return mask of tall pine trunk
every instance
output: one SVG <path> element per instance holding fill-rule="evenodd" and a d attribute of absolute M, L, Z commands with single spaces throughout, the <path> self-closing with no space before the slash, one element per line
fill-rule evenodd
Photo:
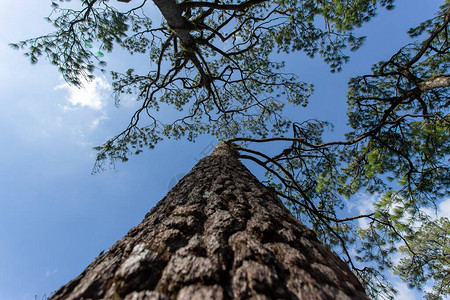
<path fill-rule="evenodd" d="M 57 291 L 50 299 L 123 299 L 127 300 L 164 299 L 367 299 L 362 286 L 345 263 L 319 243 L 314 233 L 294 218 L 277 197 L 246 169 L 225 144 L 219 144 L 211 155 L 202 159 L 145 217 L 142 223 L 129 231 L 127 235 L 98 257 L 76 278 Z"/>

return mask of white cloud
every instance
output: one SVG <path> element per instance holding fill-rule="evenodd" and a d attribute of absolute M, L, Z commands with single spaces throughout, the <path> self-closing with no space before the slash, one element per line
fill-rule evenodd
<path fill-rule="evenodd" d="M 450 218 L 450 198 L 447 198 L 440 202 L 437 206 L 437 210 L 436 210 L 429 208 L 425 208 L 424 211 L 432 218 L 430 219 L 435 219 L 439 218 L 444 217 Z"/>
<path fill-rule="evenodd" d="M 104 106 L 111 90 L 111 86 L 104 77 L 98 77 L 93 80 L 89 82 L 83 82 L 83 86 L 79 88 L 79 87 L 69 85 L 68 83 L 64 83 L 55 87 L 55 89 L 66 89 L 69 93 L 67 100 L 74 106 L 87 107 L 94 110 L 101 110 Z M 72 107 L 64 106 L 63 109 L 66 110 L 70 110 L 74 108 Z"/>
<path fill-rule="evenodd" d="M 137 98 L 132 96 L 126 95 L 121 95 L 120 101 L 119 104 L 122 107 L 130 108 L 135 107 L 137 103 L 136 99 Z"/>
<path fill-rule="evenodd" d="M 381 195 L 377 194 L 372 195 L 365 193 L 359 193 L 350 200 L 346 199 L 344 200 L 346 203 L 348 212 L 351 213 L 352 211 L 356 212 L 361 215 L 365 214 L 369 214 L 374 212 L 374 204 L 381 199 Z M 423 211 L 433 219 L 444 217 L 450 218 L 450 197 L 440 202 L 437 206 L 437 211 L 430 208 L 422 208 Z M 368 220 L 363 218 L 358 220 L 359 226 L 362 228 L 368 228 Z M 396 207 L 401 204 L 394 204 L 390 209 L 390 213 L 393 214 Z M 419 228 L 422 224 L 420 221 L 414 223 L 415 228 Z M 403 217 L 403 220 L 409 216 L 407 215 Z"/>
<path fill-rule="evenodd" d="M 105 115 L 107 114 L 103 114 L 91 121 L 90 125 L 89 123 L 89 128 L 92 130 L 98 127 L 99 123 L 104 120 L 108 119 L 109 118 Z"/>
<path fill-rule="evenodd" d="M 402 282 L 399 280 L 395 282 L 393 282 L 393 284 L 398 293 L 395 298 L 397 300 L 407 300 L 422 299 L 421 295 L 416 291 L 409 288 L 406 283 Z"/>
<path fill-rule="evenodd" d="M 356 195 L 350 200 L 346 199 L 343 200 L 346 202 L 348 212 L 356 211 L 360 215 L 370 214 L 370 213 L 374 212 L 374 204 L 379 200 L 381 196 L 377 194 L 360 193 Z M 358 225 L 362 228 L 368 228 L 369 224 L 367 218 L 358 219 Z"/>
<path fill-rule="evenodd" d="M 57 271 L 56 269 L 51 269 L 47 268 L 45 273 L 45 277 L 47 277 L 47 278 L 52 275 L 58 272 Z"/>
<path fill-rule="evenodd" d="M 450 218 L 450 198 L 447 198 L 440 203 L 438 207 L 438 217 L 445 217 Z"/>

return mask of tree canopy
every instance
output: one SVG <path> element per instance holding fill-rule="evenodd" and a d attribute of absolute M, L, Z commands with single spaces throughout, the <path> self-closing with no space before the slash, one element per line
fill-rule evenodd
<path fill-rule="evenodd" d="M 369 295 L 375 298 L 393 297 L 393 288 L 382 274 L 384 269 L 391 268 L 413 287 L 421 288 L 431 280 L 434 290 L 426 295 L 430 299 L 439 299 L 450 292 L 449 228 L 447 219 L 434 220 L 426 211 L 448 196 L 450 183 L 449 44 L 450 1 L 446 0 L 434 17 L 409 30 L 411 43 L 401 48 L 391 57 L 373 65 L 372 73 L 350 78 L 347 98 L 350 129 L 343 141 L 324 141 L 323 134 L 329 124 L 320 120 L 290 120 L 284 117 L 283 110 L 287 105 L 305 107 L 313 90 L 312 85 L 302 82 L 297 75 L 283 72 L 284 62 L 277 60 L 277 53 L 303 52 L 310 57 L 320 56 L 329 65 L 332 72 L 338 72 L 349 59 L 349 52 L 362 47 L 365 38 L 355 35 L 355 30 L 374 17 L 379 8 L 393 9 L 394 0 L 335 0 L 331 1 L 311 0 L 180 1 L 170 0 L 118 0 L 128 4 L 119 6 L 104 0 L 83 0 L 79 9 L 62 8 L 52 1 L 53 10 L 47 20 L 55 25 L 56 31 L 50 34 L 12 44 L 15 49 L 23 48 L 33 64 L 42 56 L 58 68 L 66 81 L 80 86 L 83 79 L 92 79 L 96 71 L 106 69 L 103 52 L 119 47 L 131 53 L 145 54 L 152 66 L 146 73 L 140 74 L 132 68 L 123 73 L 111 71 L 116 102 L 125 94 L 134 94 L 141 105 L 131 118 L 128 127 L 98 148 L 96 170 L 102 169 L 105 161 L 128 160 L 130 155 L 139 153 L 145 148 L 152 148 L 165 137 L 194 139 L 201 134 L 209 134 L 232 145 L 242 158 L 254 161 L 266 169 L 269 182 L 293 213 L 313 228 L 323 243 L 340 254 L 363 283 Z M 345 199 L 363 191 L 381 196 L 370 214 L 341 217 Z M 168 121 L 159 119 L 157 113 L 161 105 L 169 105 L 180 112 L 178 118 Z M 163 23 L 155 25 L 145 12 L 153 2 L 163 16 Z M 279 144 L 280 154 L 272 155 L 255 150 L 254 144 Z M 392 258 L 393 253 L 401 253 L 403 258 L 395 266 Z M 100 51 L 93 51 L 93 43 L 101 43 Z M 357 220 L 366 220 L 367 226 L 360 227 Z"/>

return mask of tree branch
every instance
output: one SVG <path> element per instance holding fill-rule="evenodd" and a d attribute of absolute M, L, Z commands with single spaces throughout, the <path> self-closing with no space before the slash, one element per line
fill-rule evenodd
<path fill-rule="evenodd" d="M 178 5 L 184 10 L 184 9 L 193 8 L 201 8 L 205 7 L 220 10 L 238 11 L 242 11 L 257 4 L 259 4 L 268 1 L 266 0 L 250 0 L 237 4 L 220 4 L 208 2 L 184 2 Z"/>
<path fill-rule="evenodd" d="M 419 88 L 421 92 L 423 92 L 437 88 L 449 87 L 450 85 L 450 75 L 440 75 L 442 76 L 437 76 L 431 79 L 423 81 L 419 83 L 418 84 L 418 88 Z"/>

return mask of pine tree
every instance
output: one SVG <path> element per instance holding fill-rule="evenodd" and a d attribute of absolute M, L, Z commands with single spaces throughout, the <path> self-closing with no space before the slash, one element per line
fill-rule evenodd
<path fill-rule="evenodd" d="M 371 73 L 350 78 L 347 97 L 349 130 L 342 139 L 334 140 L 324 134 L 331 124 L 323 120 L 291 120 L 283 116 L 286 109 L 300 109 L 307 106 L 313 87 L 294 74 L 283 73 L 285 64 L 276 53 L 292 55 L 302 52 L 310 57 L 319 56 L 337 73 L 349 59 L 349 51 L 360 48 L 365 38 L 354 31 L 374 17 L 380 7 L 393 8 L 394 0 L 262 0 L 186 1 L 164 0 L 142 1 L 120 0 L 124 5 L 105 0 L 82 0 L 79 9 L 63 8 L 52 0 L 53 9 L 47 20 L 56 27 L 55 32 L 12 44 L 13 48 L 24 49 L 32 64 L 44 57 L 57 67 L 67 82 L 76 85 L 93 78 L 98 70 L 107 71 L 103 53 L 118 48 L 145 58 L 151 67 L 142 69 L 141 65 L 111 72 L 116 105 L 124 95 L 132 94 L 140 105 L 130 118 L 128 126 L 96 149 L 98 153 L 95 170 L 103 170 L 105 162 L 127 161 L 130 156 L 153 148 L 164 138 L 195 140 L 199 135 L 210 134 L 219 140 L 234 143 L 240 158 L 251 160 L 266 169 L 270 183 L 286 206 L 314 230 L 319 240 L 342 257 L 363 284 L 368 295 L 373 298 L 394 298 L 395 290 L 382 272 L 394 268 L 411 287 L 421 288 L 439 272 L 446 280 L 450 273 L 448 259 L 430 260 L 428 253 L 442 253 L 438 245 L 427 240 L 435 231 L 446 233 L 445 239 L 450 239 L 450 233 L 427 212 L 450 195 L 450 63 L 450 0 L 445 0 L 435 16 L 408 30 L 411 42 L 394 51 L 391 57 L 374 64 Z M 342 216 L 342 211 L 360 192 L 378 197 L 369 213 Z M 449 294 L 449 282 L 438 277 L 431 297 L 438 299 Z M 431 272 L 417 272 L 414 264 L 417 257 L 423 258 Z M 146 14 L 147 10 L 159 10 L 163 18 L 160 25 Z M 158 110 L 167 105 L 178 111 L 171 120 Z M 268 145 L 279 150 L 277 154 L 262 151 L 255 145 Z M 396 267 L 392 258 L 395 253 L 405 254 Z M 359 220 L 368 223 L 368 228 L 360 227 Z M 416 244 L 416 236 L 422 236 L 421 245 Z"/>

